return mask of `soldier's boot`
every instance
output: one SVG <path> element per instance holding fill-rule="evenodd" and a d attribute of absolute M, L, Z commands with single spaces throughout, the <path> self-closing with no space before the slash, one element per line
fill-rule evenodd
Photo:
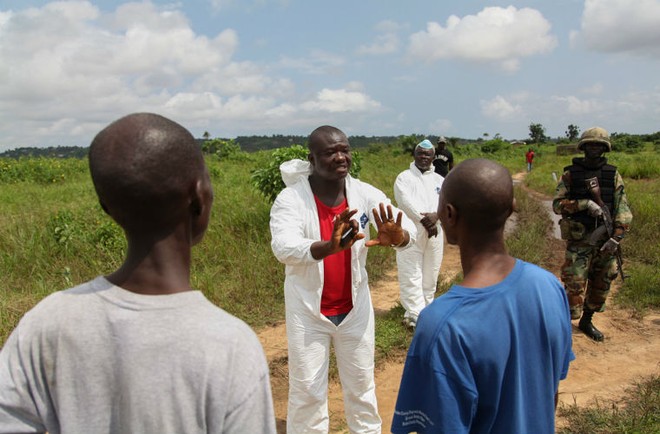
<path fill-rule="evenodd" d="M 578 325 L 579 329 L 589 337 L 598 342 L 604 341 L 604 336 L 592 323 L 592 319 L 594 312 L 586 307 L 580 320 Z"/>

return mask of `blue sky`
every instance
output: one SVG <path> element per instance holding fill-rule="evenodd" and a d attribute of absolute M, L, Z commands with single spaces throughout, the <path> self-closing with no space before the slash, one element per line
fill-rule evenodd
<path fill-rule="evenodd" d="M 541 123 L 550 137 L 563 136 L 569 123 L 584 129 L 598 124 L 611 132 L 650 133 L 660 130 L 660 0 L 414 1 L 215 0 L 122 2 L 118 1 L 0 1 L 0 151 L 22 146 L 87 146 L 101 127 L 130 112 L 147 111 L 159 113 L 184 125 L 199 138 L 207 130 L 212 137 L 235 137 L 239 135 L 308 134 L 319 125 L 331 124 L 351 135 L 427 134 L 475 138 L 499 134 L 506 139 L 528 138 L 530 123 Z"/>

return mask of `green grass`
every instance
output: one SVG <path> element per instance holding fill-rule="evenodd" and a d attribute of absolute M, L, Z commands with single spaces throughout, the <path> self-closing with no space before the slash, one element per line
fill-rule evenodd
<path fill-rule="evenodd" d="M 628 389 L 623 399 L 614 401 L 608 400 L 598 400 L 587 406 L 579 407 L 574 404 L 569 406 L 565 405 L 559 406 L 558 415 L 566 419 L 567 425 L 557 430 L 557 434 L 656 434 L 660 432 L 660 376 L 655 375 L 641 380 Z"/>
<path fill-rule="evenodd" d="M 115 270 L 122 263 L 125 243 L 121 230 L 100 210 L 84 160 L 14 161 L 2 160 L 0 187 L 0 344 L 4 342 L 23 314 L 48 294 Z M 269 160 L 270 151 L 250 154 L 240 153 L 225 159 L 207 158 L 216 197 L 210 226 L 204 242 L 193 250 L 193 285 L 201 290 L 215 303 L 257 329 L 284 319 L 283 281 L 285 268 L 272 256 L 268 224 L 270 204 L 250 186 L 250 173 Z M 626 271 L 630 276 L 613 300 L 640 313 L 660 307 L 660 243 L 652 242 L 660 231 L 660 172 L 660 158 L 655 152 L 647 150 L 639 154 L 608 154 L 610 161 L 619 166 L 624 177 L 634 218 L 631 231 L 623 243 Z M 658 381 L 657 377 L 636 387 L 630 396 L 642 398 L 590 409 L 563 409 L 573 428 L 562 433 L 635 433 L 658 432 Z M 550 223 L 543 206 L 516 188 L 518 225 L 515 233 L 507 237 L 507 246 L 513 255 L 544 266 L 560 253 L 555 244 L 544 241 Z M 394 147 L 374 147 L 362 153 L 361 179 L 378 187 L 391 197 L 394 178 L 407 168 L 412 158 Z M 403 310 L 399 306 L 376 318 L 376 362 L 405 356 L 412 334 L 401 325 Z M 551 173 L 559 175 L 572 157 L 556 155 L 552 146 L 538 146 L 533 170 L 526 178 L 527 186 L 551 196 L 556 185 Z M 483 155 L 472 147 L 455 153 L 457 163 L 467 158 L 488 157 L 500 162 L 513 173 L 525 171 L 524 148 L 506 149 L 496 154 Z M 373 283 L 395 265 L 393 250 L 376 248 L 369 252 L 368 269 Z M 448 289 L 451 282 L 438 289 L 440 294 Z"/>
<path fill-rule="evenodd" d="M 25 179 L 12 178 L 0 183 L 0 268 L 4 280 L 0 290 L 0 341 L 3 342 L 22 314 L 47 294 L 113 271 L 122 263 L 125 244 L 121 231 L 101 210 L 90 182 L 85 160 L 40 160 L 36 162 L 25 159 L 12 162 L 12 173 L 24 173 Z M 193 285 L 201 290 L 215 303 L 257 328 L 282 320 L 284 313 L 282 286 L 285 268 L 272 256 L 268 224 L 270 205 L 250 184 L 250 173 L 269 160 L 270 151 L 249 154 L 240 153 L 221 160 L 215 157 L 207 158 L 216 196 L 210 227 L 204 241 L 193 250 Z M 631 275 L 619 298 L 642 309 L 659 306 L 657 288 L 659 263 L 658 243 L 648 243 L 660 229 L 660 213 L 656 204 L 660 186 L 656 178 L 626 179 L 629 196 L 635 217 L 630 235 L 624 242 L 627 272 Z M 378 187 L 392 198 L 394 178 L 407 168 L 412 158 L 395 147 L 373 147 L 362 153 L 361 179 Z M 514 254 L 529 261 L 544 264 L 549 256 L 537 247 L 545 244 L 539 241 L 549 224 L 540 209 L 535 211 L 539 218 L 522 218 L 525 229 L 509 239 L 509 247 Z M 554 148 L 541 146 L 536 149 L 538 161 L 526 180 L 530 186 L 544 192 L 555 189 L 551 174 L 569 163 L 570 157 L 554 155 Z M 368 266 L 371 280 L 375 281 L 394 266 L 393 250 L 376 248 L 370 251 Z M 502 163 L 514 173 L 525 169 L 523 148 L 485 155 Z M 646 166 L 660 166 L 657 155 L 647 151 L 641 155 L 611 154 L 611 160 L 642 173 L 632 165 L 636 159 L 648 159 Z M 64 178 L 56 183 L 40 182 L 33 173 L 64 173 Z M 455 152 L 457 163 L 467 158 L 484 156 L 473 147 L 471 151 Z M 516 192 L 519 205 L 527 201 L 526 196 Z M 524 206 L 535 206 L 533 201 Z"/>
<path fill-rule="evenodd" d="M 531 197 L 520 188 L 516 187 L 514 191 L 516 202 L 517 211 L 515 215 L 516 221 L 516 228 L 514 232 L 506 238 L 506 245 L 511 255 L 529 262 L 548 267 L 555 253 L 548 248 L 547 237 L 548 232 L 552 229 L 552 222 L 549 217 L 547 211 L 539 201 Z"/>

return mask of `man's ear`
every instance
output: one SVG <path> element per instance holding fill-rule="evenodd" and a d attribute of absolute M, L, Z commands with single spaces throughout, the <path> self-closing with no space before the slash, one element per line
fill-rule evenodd
<path fill-rule="evenodd" d="M 192 220 L 192 236 L 194 243 L 199 242 L 207 228 L 210 220 L 210 213 L 213 201 L 213 192 L 209 176 L 206 172 L 204 177 L 196 180 L 192 189 L 189 209 Z"/>
<path fill-rule="evenodd" d="M 211 207 L 213 199 L 213 193 L 209 177 L 206 174 L 204 177 L 196 180 L 192 189 L 191 194 L 190 210 L 193 216 L 200 216 Z"/>
<path fill-rule="evenodd" d="M 458 214 L 457 209 L 450 203 L 448 203 L 444 206 L 446 207 L 447 223 L 452 226 L 456 225 Z"/>

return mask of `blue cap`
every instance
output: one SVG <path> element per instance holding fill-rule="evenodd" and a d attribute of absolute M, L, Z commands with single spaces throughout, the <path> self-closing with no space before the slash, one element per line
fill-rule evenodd
<path fill-rule="evenodd" d="M 428 149 L 434 149 L 434 147 L 432 143 L 427 139 L 424 140 L 416 145 L 416 148 L 421 147 L 419 148 Z"/>

